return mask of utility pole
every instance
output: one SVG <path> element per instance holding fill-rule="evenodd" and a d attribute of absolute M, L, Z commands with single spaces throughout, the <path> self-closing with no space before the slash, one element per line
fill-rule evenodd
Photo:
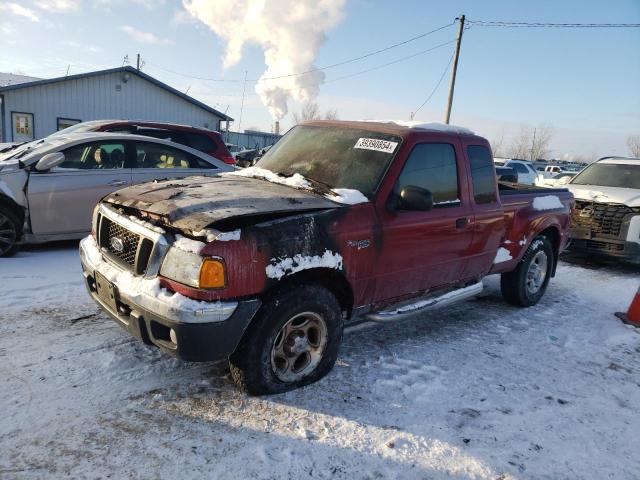
<path fill-rule="evenodd" d="M 536 159 L 532 158 L 534 157 L 534 150 L 535 146 L 536 134 L 537 129 L 535 128 L 534 128 L 532 144 L 531 148 L 530 159 L 532 162 Z"/>
<path fill-rule="evenodd" d="M 454 92 L 457 69 L 460 49 L 463 32 L 464 29 L 465 15 L 461 15 L 459 19 L 459 29 L 457 37 L 456 46 L 454 56 L 454 60 L 450 85 L 449 91 L 447 108 L 445 116 L 445 123 L 449 125 Z"/>
<path fill-rule="evenodd" d="M 136 67 L 139 72 L 140 69 L 140 62 L 141 60 L 139 52 L 137 55 L 137 65 Z"/>
<path fill-rule="evenodd" d="M 247 76 L 247 72 L 245 69 L 242 98 L 241 102 L 240 119 L 239 117 L 238 131 L 241 131 L 242 120 L 244 103 L 245 97 L 246 86 Z"/>

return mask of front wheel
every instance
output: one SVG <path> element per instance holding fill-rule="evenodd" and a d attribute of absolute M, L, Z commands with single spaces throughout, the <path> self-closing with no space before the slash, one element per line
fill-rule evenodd
<path fill-rule="evenodd" d="M 554 259 L 553 247 L 547 237 L 541 236 L 535 238 L 514 270 L 501 275 L 501 288 L 502 294 L 506 301 L 517 306 L 527 307 L 535 305 L 543 296 L 550 280 Z"/>
<path fill-rule="evenodd" d="M 330 371 L 335 363 L 342 338 L 343 324 L 341 308 L 333 294 L 323 287 L 314 285 L 303 285 L 289 289 L 271 297 L 263 305 L 234 353 L 230 356 L 230 369 L 234 381 L 241 390 L 253 395 L 271 394 L 285 392 L 314 382 L 320 379 Z"/>
<path fill-rule="evenodd" d="M 18 241 L 20 234 L 20 223 L 18 217 L 10 210 L 4 207 L 0 206 L 0 257 L 9 257 L 15 254 L 19 248 Z"/>

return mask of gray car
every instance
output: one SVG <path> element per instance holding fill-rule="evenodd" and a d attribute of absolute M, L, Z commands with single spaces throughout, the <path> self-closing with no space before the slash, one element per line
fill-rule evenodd
<path fill-rule="evenodd" d="M 194 149 L 164 140 L 136 135 L 92 132 L 88 133 L 74 133 L 49 137 L 22 145 L 0 156 L 0 256 L 10 256 L 16 252 L 19 244 L 81 238 L 89 232 L 93 208 L 102 197 L 116 190 L 130 185 L 159 179 L 176 178 L 197 175 L 215 175 L 235 168 L 215 158 Z"/>

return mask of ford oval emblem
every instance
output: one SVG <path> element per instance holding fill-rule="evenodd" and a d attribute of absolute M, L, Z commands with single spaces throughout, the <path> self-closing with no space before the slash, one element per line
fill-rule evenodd
<path fill-rule="evenodd" d="M 110 240 L 110 245 L 113 251 L 118 253 L 122 253 L 124 250 L 124 244 L 123 240 L 117 237 L 112 237 Z"/>

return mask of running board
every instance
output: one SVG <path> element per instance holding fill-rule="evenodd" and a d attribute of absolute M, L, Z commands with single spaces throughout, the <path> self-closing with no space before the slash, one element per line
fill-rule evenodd
<path fill-rule="evenodd" d="M 472 297 L 481 293 L 483 289 L 483 284 L 481 280 L 480 282 L 460 289 L 451 291 L 438 297 L 431 298 L 417 301 L 413 303 L 403 305 L 391 310 L 386 310 L 365 314 L 364 318 L 369 321 L 380 322 L 384 323 L 403 319 L 417 314 L 433 308 L 445 306 Z"/>

